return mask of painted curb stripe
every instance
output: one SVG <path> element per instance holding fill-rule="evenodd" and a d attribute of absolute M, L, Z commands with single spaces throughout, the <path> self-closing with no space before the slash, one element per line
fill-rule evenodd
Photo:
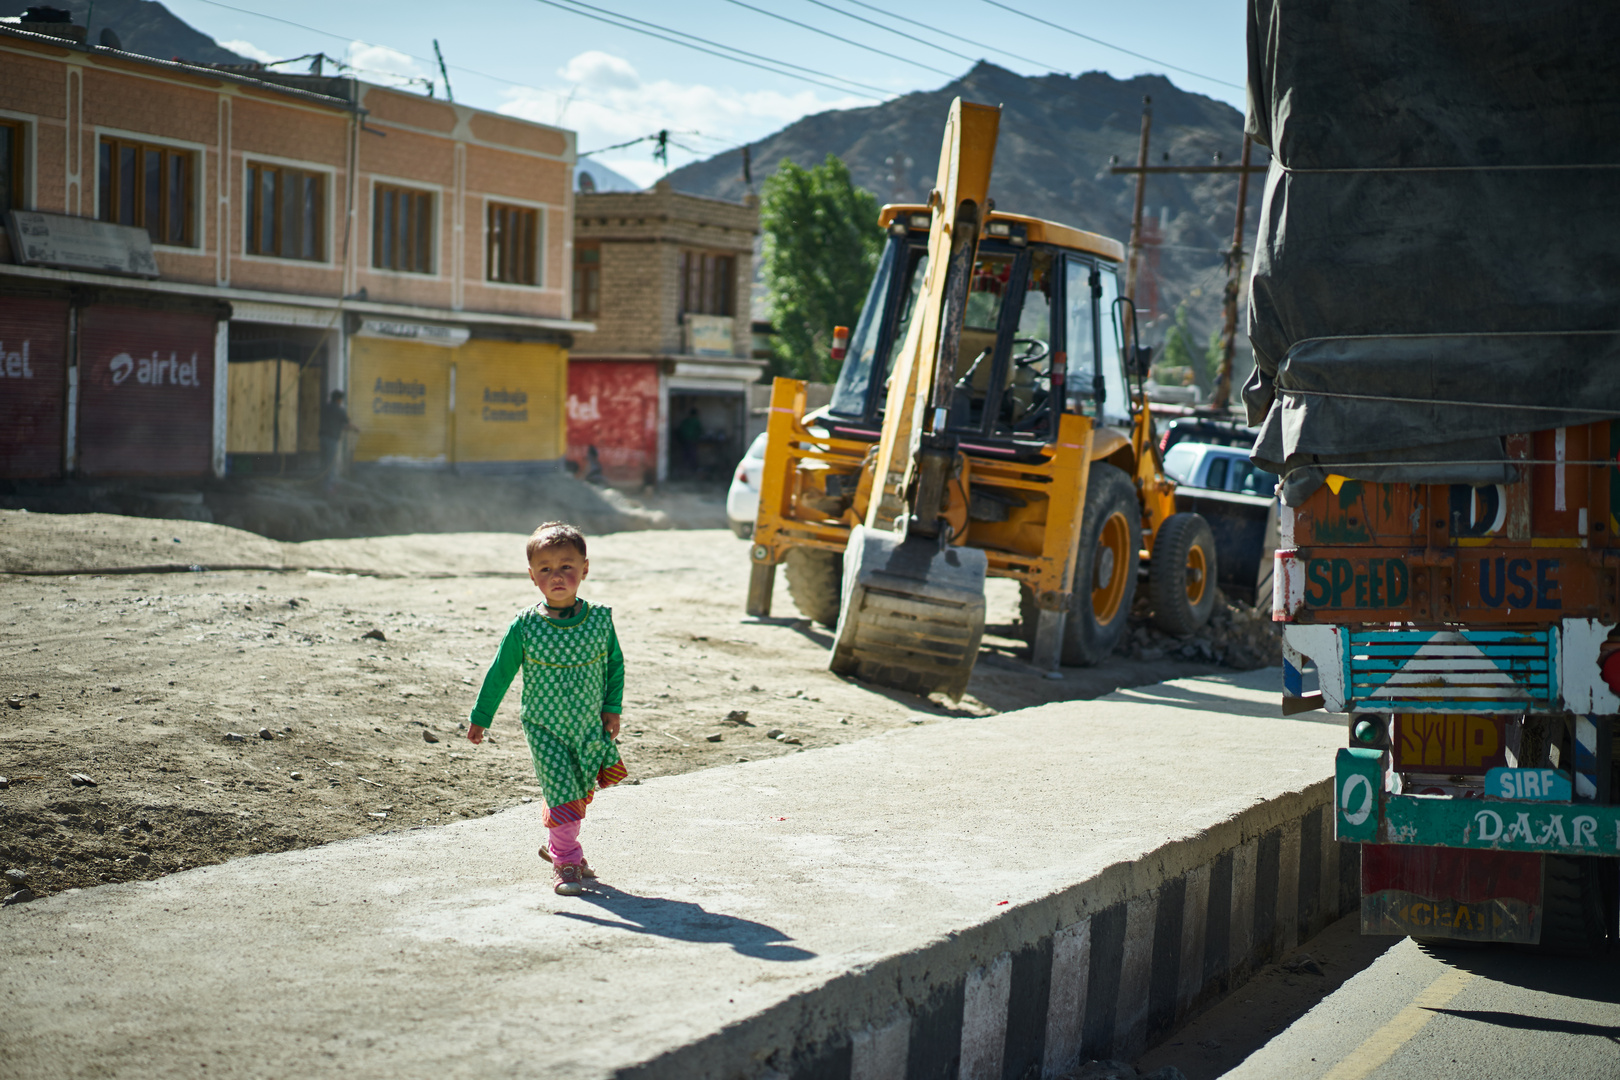
<path fill-rule="evenodd" d="M 1307 808 L 1141 892 L 1087 911 L 1083 900 L 1047 930 L 1018 941 L 1018 919 L 1043 909 L 1010 909 L 974 931 L 989 935 L 973 966 L 953 971 L 948 952 L 935 961 L 926 954 L 913 975 L 901 975 L 899 1002 L 886 974 L 850 972 L 834 995 L 771 1013 L 619 1073 L 622 1079 L 661 1080 L 711 1073 L 719 1060 L 730 1060 L 724 1075 L 775 1080 L 1026 1080 L 1060 1075 L 1086 1059 L 1133 1058 L 1202 1006 L 1240 986 L 1253 971 L 1360 906 L 1360 847 L 1334 840 L 1327 807 L 1332 785 L 1324 783 Z M 1437 1007 L 1424 996 L 1396 1018 L 1376 1046 L 1371 1040 L 1351 1056 L 1371 1072 L 1416 1030 L 1417 1009 Z M 1331 1073 L 1331 1080 L 1355 1080 L 1365 1072 Z M 827 1016 L 827 1009 L 841 1009 L 849 1028 Z M 849 986 L 871 986 L 849 998 Z"/>

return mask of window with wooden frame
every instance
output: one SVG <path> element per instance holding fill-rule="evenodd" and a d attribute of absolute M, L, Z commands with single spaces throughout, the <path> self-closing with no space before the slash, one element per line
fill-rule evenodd
<path fill-rule="evenodd" d="M 373 226 L 373 266 L 380 269 L 418 273 L 434 273 L 434 198 L 431 192 L 382 184 L 375 186 Z"/>
<path fill-rule="evenodd" d="M 729 316 L 734 314 L 735 257 L 727 254 L 683 250 L 681 254 L 681 313 Z"/>
<path fill-rule="evenodd" d="M 13 209 L 25 209 L 24 176 L 24 166 L 26 150 L 26 126 L 18 121 L 0 120 L 0 215 Z M 0 219 L 0 228 L 4 228 L 4 221 Z"/>
<path fill-rule="evenodd" d="M 600 314 L 600 297 L 601 247 L 599 243 L 576 243 L 574 254 L 573 287 L 573 310 L 575 319 L 593 319 Z"/>
<path fill-rule="evenodd" d="M 487 279 L 494 282 L 534 286 L 539 284 L 540 219 L 537 209 L 501 204 L 489 203 L 487 217 Z"/>
<path fill-rule="evenodd" d="M 99 149 L 99 219 L 146 229 L 155 244 L 197 247 L 195 231 L 195 154 L 191 151 L 119 138 L 103 137 Z"/>
<path fill-rule="evenodd" d="M 322 173 L 252 162 L 245 166 L 244 181 L 245 250 L 247 254 L 316 261 L 325 260 L 326 176 Z"/>

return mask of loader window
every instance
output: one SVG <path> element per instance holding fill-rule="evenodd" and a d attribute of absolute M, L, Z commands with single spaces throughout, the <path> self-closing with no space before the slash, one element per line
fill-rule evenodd
<path fill-rule="evenodd" d="M 1028 277 L 1018 321 L 1010 346 L 1010 358 L 1002 384 L 1002 395 L 997 407 L 999 415 L 998 428 L 1032 433 L 1049 425 L 1050 378 L 1052 371 L 1052 322 L 1053 254 L 1049 248 L 1037 248 L 1031 252 Z"/>
<path fill-rule="evenodd" d="M 1066 263 L 1066 283 L 1067 310 L 1065 345 L 1068 358 L 1067 392 L 1068 411 L 1097 413 L 1092 400 L 1099 344 L 1101 348 L 1101 371 L 1104 381 L 1103 423 L 1112 425 L 1129 424 L 1131 415 L 1129 394 L 1122 365 L 1118 320 L 1115 316 L 1114 302 L 1118 296 L 1117 278 L 1111 265 L 1096 266 L 1101 292 L 1094 307 L 1090 280 L 1094 265 L 1070 258 Z"/>
<path fill-rule="evenodd" d="M 864 306 L 830 405 L 831 412 L 849 416 L 866 416 L 869 390 L 872 394 L 872 416 L 881 418 L 889 373 L 904 342 L 926 273 L 928 258 L 926 247 L 895 238 L 886 249 Z M 870 386 L 875 377 L 880 386 Z"/>
<path fill-rule="evenodd" d="M 882 318 L 889 306 L 888 301 L 897 263 L 906 262 L 906 246 L 903 240 L 893 240 L 886 246 L 865 299 L 836 384 L 830 406 L 832 412 L 844 415 L 857 416 L 864 414 L 868 389 L 879 343 Z"/>
<path fill-rule="evenodd" d="M 1066 411 L 1073 413 L 1087 413 L 1091 397 L 1096 354 L 1095 309 L 1090 282 L 1092 265 L 1072 260 L 1065 260 L 1065 294 L 1066 298 L 1065 349 L 1067 357 L 1066 388 L 1067 404 Z"/>
<path fill-rule="evenodd" d="M 1003 305 L 1012 290 L 1011 278 L 1015 260 L 1014 255 L 986 254 L 981 252 L 975 263 L 966 304 L 955 373 L 959 392 L 969 387 L 974 398 L 982 401 L 989 383 Z"/>

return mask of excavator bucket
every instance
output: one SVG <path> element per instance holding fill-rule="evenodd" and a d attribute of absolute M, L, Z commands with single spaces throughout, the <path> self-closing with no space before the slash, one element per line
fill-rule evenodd
<path fill-rule="evenodd" d="M 985 620 L 986 553 L 980 549 L 941 545 L 938 539 L 855 526 L 845 553 L 843 596 L 830 666 L 833 672 L 923 695 L 938 691 L 955 700 L 965 692 L 981 642 Z"/>

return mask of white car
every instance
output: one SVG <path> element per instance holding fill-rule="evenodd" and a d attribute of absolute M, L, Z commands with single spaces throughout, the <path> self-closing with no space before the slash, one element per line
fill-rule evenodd
<path fill-rule="evenodd" d="M 750 539 L 757 516 L 761 477 L 767 440 L 767 434 L 761 433 L 755 438 L 736 468 L 726 499 L 726 513 L 729 526 L 739 538 Z"/>
<path fill-rule="evenodd" d="M 1174 444 L 1165 452 L 1163 462 L 1164 472 L 1181 485 L 1271 498 L 1279 479 L 1275 475 L 1259 468 L 1250 461 L 1248 449 L 1183 441 Z"/>

